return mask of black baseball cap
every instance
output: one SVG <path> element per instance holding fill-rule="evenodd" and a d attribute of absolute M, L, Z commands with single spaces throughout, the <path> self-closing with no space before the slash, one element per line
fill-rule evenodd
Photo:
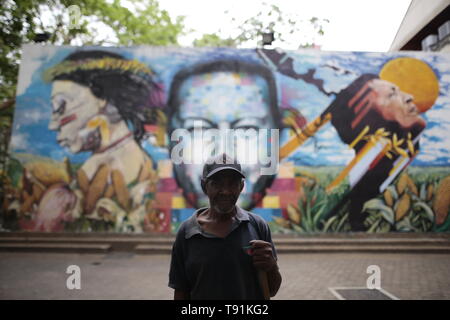
<path fill-rule="evenodd" d="M 202 179 L 205 180 L 217 173 L 224 170 L 232 170 L 238 172 L 244 179 L 245 177 L 242 171 L 241 165 L 239 164 L 237 160 L 230 157 L 224 153 L 212 157 L 207 160 L 203 168 L 203 172 Z"/>

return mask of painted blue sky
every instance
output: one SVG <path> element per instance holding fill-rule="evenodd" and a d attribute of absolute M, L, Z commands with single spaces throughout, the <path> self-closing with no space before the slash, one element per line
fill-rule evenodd
<path fill-rule="evenodd" d="M 423 115 L 428 124 L 420 142 L 422 149 L 412 165 L 425 166 L 435 166 L 450 165 L 450 93 L 450 56 L 446 54 L 406 52 L 391 53 L 331 52 L 304 50 L 288 52 L 295 62 L 294 67 L 298 73 L 303 73 L 312 68 L 316 69 L 315 77 L 324 80 L 324 86 L 327 91 L 337 92 L 345 87 L 353 80 L 363 73 L 378 73 L 386 62 L 396 57 L 407 56 L 418 58 L 428 63 L 435 70 L 440 82 L 440 94 L 434 106 Z M 43 82 L 41 78 L 42 71 L 64 59 L 67 55 L 81 48 L 75 47 L 61 47 L 34 45 L 25 45 L 23 52 L 23 57 L 20 70 L 12 139 L 10 147 L 11 152 L 24 152 L 60 160 L 67 156 L 74 162 L 83 162 L 89 154 L 73 154 L 56 144 L 56 133 L 49 130 L 48 125 L 51 111 L 50 96 L 51 85 Z M 157 73 L 159 80 L 167 91 L 175 73 L 183 68 L 196 63 L 219 58 L 237 58 L 262 63 L 253 49 L 192 49 L 153 47 L 129 47 L 125 48 L 97 47 L 83 47 L 82 50 L 97 49 L 112 51 L 121 54 L 128 59 L 133 58 L 147 64 Z M 290 157 L 298 165 L 346 165 L 355 153 L 341 142 L 334 128 L 329 123 Z M 296 93 L 289 97 L 289 106 L 298 109 L 310 122 L 330 104 L 334 97 L 322 94 L 312 85 L 299 80 L 290 79 L 275 72 L 278 92 L 278 99 L 281 103 L 283 93 L 287 91 Z M 145 141 L 142 146 L 157 160 L 169 157 L 164 148 L 155 148 L 149 141 Z"/>

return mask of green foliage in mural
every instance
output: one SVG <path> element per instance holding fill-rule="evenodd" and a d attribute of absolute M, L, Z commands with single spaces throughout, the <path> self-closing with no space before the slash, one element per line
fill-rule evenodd
<path fill-rule="evenodd" d="M 368 227 L 368 232 L 388 232 L 392 231 L 409 232 L 422 232 L 445 231 L 444 225 L 449 212 L 441 212 L 436 206 L 437 195 L 440 193 L 439 183 L 444 175 L 449 173 L 447 168 L 427 168 L 425 169 L 411 168 L 401 175 L 394 184 L 388 187 L 382 195 L 365 203 L 364 210 L 370 214 L 365 222 Z M 441 217 L 445 214 L 445 218 Z"/>
<path fill-rule="evenodd" d="M 378 197 L 370 200 L 365 203 L 362 211 L 368 214 L 364 222 L 368 233 L 401 232 L 436 232 L 448 231 L 450 226 L 449 209 L 447 197 L 450 168 L 434 168 L 412 167 L 404 173 Z M 320 184 L 312 183 L 304 187 L 304 198 L 300 200 L 297 206 L 288 205 L 288 218 L 275 218 L 271 226 L 276 232 L 285 233 L 347 232 L 351 231 L 346 204 L 331 216 L 324 215 L 336 206 L 348 190 L 348 186 L 341 186 L 331 194 L 327 194 L 323 186 L 332 180 L 333 174 L 321 172 Z M 443 203 L 440 207 L 438 202 Z"/>
<path fill-rule="evenodd" d="M 350 231 L 350 226 L 348 222 L 348 215 L 345 210 L 345 207 L 333 212 L 333 210 L 338 204 L 344 195 L 348 192 L 349 188 L 348 184 L 342 184 L 331 193 L 327 193 L 324 187 L 334 180 L 342 168 L 338 167 L 298 167 L 296 170 L 296 176 L 301 176 L 306 177 L 307 181 L 302 187 L 303 197 L 299 200 L 297 205 L 289 205 L 287 209 L 288 218 L 275 218 L 271 227 L 279 233 L 305 233 L 328 232 L 341 232 Z"/>

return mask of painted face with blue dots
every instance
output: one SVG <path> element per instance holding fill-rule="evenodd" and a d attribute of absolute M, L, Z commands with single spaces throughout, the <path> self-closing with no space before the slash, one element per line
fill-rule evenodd
<path fill-rule="evenodd" d="M 180 114 L 181 118 L 186 120 L 200 115 L 217 125 L 224 121 L 232 123 L 238 120 L 247 120 L 256 121 L 262 126 L 268 115 L 268 89 L 265 80 L 258 76 L 241 73 L 223 72 L 214 72 L 190 77 L 182 86 L 180 92 L 183 103 L 180 109 Z"/>
<path fill-rule="evenodd" d="M 180 127 L 191 131 L 195 128 L 204 130 L 217 129 L 221 132 L 221 141 L 215 141 L 217 147 L 214 151 L 227 152 L 232 148 L 246 175 L 245 186 L 237 205 L 244 206 L 250 202 L 252 189 L 259 177 L 261 165 L 258 160 L 261 154 L 267 154 L 267 148 L 261 146 L 258 140 L 260 137 L 238 136 L 233 140 L 224 142 L 225 138 L 222 133 L 226 130 L 233 130 L 237 133 L 239 129 L 245 130 L 254 129 L 256 133 L 260 129 L 269 129 L 274 128 L 269 105 L 269 89 L 266 80 L 259 75 L 231 71 L 226 72 L 214 72 L 190 76 L 183 82 L 178 93 L 180 103 L 177 116 Z M 196 141 L 194 137 L 193 143 L 183 150 L 185 156 L 194 158 L 193 164 L 183 165 L 187 175 L 191 180 L 196 194 L 200 196 L 199 203 L 206 204 L 208 199 L 204 197 L 200 184 L 200 179 L 202 171 L 202 159 L 210 157 L 211 148 L 204 148 L 208 145 L 203 136 L 201 141 Z"/>

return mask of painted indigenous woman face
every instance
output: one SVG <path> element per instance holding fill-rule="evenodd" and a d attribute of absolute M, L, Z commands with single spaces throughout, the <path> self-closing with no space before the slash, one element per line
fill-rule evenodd
<path fill-rule="evenodd" d="M 373 79 L 369 85 L 376 94 L 377 96 L 376 110 L 380 113 L 383 118 L 389 121 L 395 121 L 402 127 L 405 129 L 409 129 L 414 126 L 418 126 L 425 127 L 425 121 L 420 116 L 419 110 L 413 101 L 413 96 L 400 90 L 396 85 L 388 81 L 377 79 Z"/>
<path fill-rule="evenodd" d="M 99 147 L 100 143 L 100 135 L 97 128 L 89 128 L 88 123 L 98 117 L 100 111 L 106 104 L 105 100 L 100 99 L 93 95 L 89 88 L 68 80 L 55 80 L 53 83 L 51 100 L 52 102 L 52 114 L 48 129 L 57 131 L 57 142 L 63 147 L 68 147 L 72 153 L 76 153 L 84 151 L 92 151 Z"/>

